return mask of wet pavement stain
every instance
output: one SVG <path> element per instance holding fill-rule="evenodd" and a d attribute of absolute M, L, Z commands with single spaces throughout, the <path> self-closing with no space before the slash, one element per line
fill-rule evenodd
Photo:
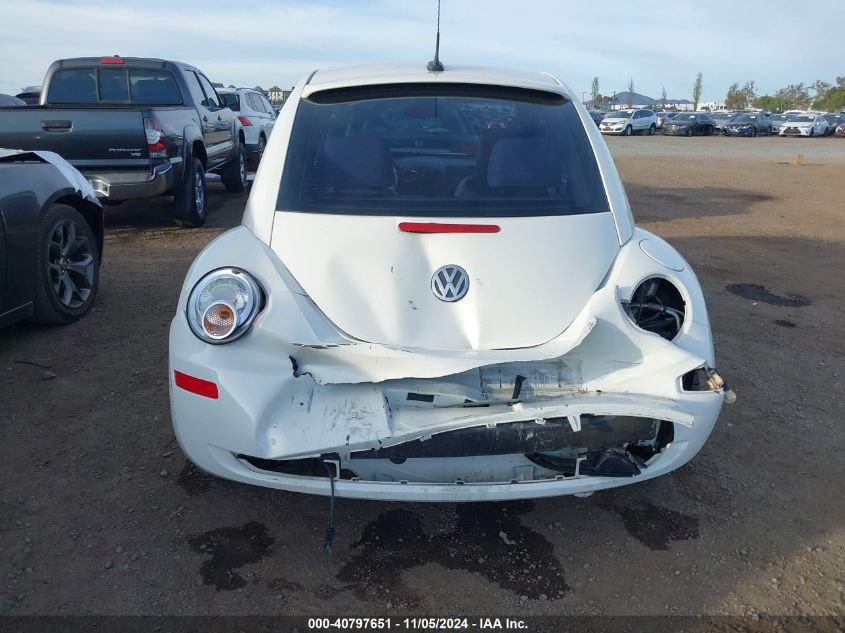
<path fill-rule="evenodd" d="M 785 307 L 804 307 L 812 304 L 811 300 L 801 295 L 791 295 L 781 296 L 773 293 L 764 286 L 757 284 L 744 284 L 730 284 L 724 287 L 727 290 L 736 295 L 749 300 Z"/>
<path fill-rule="evenodd" d="M 791 321 L 787 320 L 778 319 L 773 322 L 777 325 L 788 328 L 796 328 L 797 324 Z"/>
<path fill-rule="evenodd" d="M 651 550 L 668 550 L 670 541 L 685 541 L 699 538 L 699 519 L 681 513 L 646 502 L 637 507 L 631 507 L 615 508 L 621 517 L 626 531 Z"/>
<path fill-rule="evenodd" d="M 209 490 L 214 480 L 211 476 L 205 474 L 196 468 L 190 461 L 186 461 L 185 465 L 178 476 L 176 481 L 178 485 L 182 487 L 188 495 L 195 496 L 203 493 Z"/>
<path fill-rule="evenodd" d="M 418 605 L 418 598 L 403 586 L 400 576 L 404 571 L 433 562 L 449 569 L 476 572 L 503 588 L 530 599 L 559 598 L 571 588 L 565 582 L 563 570 L 554 555 L 553 545 L 545 537 L 523 525 L 519 516 L 533 510 L 532 502 L 514 502 L 509 504 L 495 503 L 460 504 L 456 510 L 457 521 L 449 531 L 430 535 L 425 533 L 419 517 L 410 510 L 400 509 L 384 512 L 374 521 L 366 525 L 360 539 L 352 548 L 358 551 L 338 572 L 337 579 L 348 584 L 359 599 L 364 599 L 368 593 L 378 591 L 382 600 L 390 600 L 395 606 L 414 607 Z"/>
<path fill-rule="evenodd" d="M 199 570 L 205 585 L 214 585 L 217 590 L 233 590 L 245 585 L 247 581 L 233 570 L 248 564 L 256 563 L 271 552 L 269 548 L 275 539 L 267 535 L 267 528 L 262 524 L 254 521 L 239 527 L 226 527 L 213 530 L 189 538 L 188 543 L 195 552 L 212 556 L 209 560 L 203 562 Z"/>

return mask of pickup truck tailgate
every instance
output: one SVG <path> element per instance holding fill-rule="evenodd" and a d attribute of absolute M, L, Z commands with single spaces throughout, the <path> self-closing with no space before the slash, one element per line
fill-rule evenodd
<path fill-rule="evenodd" d="M 47 150 L 56 152 L 81 171 L 88 172 L 104 169 L 111 171 L 149 169 L 150 163 L 141 109 L 117 108 L 78 108 L 41 106 L 0 110 L 0 147 L 29 150 Z"/>

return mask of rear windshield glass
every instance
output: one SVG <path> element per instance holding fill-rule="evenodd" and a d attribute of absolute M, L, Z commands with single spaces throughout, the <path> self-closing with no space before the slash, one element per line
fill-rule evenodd
<path fill-rule="evenodd" d="M 500 217 L 597 213 L 610 210 L 592 148 L 574 104 L 555 94 L 538 91 L 470 85 L 415 84 L 325 91 L 299 103 L 279 193 L 278 210 L 368 215 Z"/>
<path fill-rule="evenodd" d="M 74 68 L 59 70 L 52 75 L 48 91 L 47 103 L 55 104 L 130 103 L 152 105 L 177 105 L 182 103 L 181 96 L 173 76 L 167 71 L 151 69 L 128 68 Z"/>
<path fill-rule="evenodd" d="M 240 99 L 238 93 L 219 93 L 223 106 L 227 107 L 234 111 L 240 111 Z"/>

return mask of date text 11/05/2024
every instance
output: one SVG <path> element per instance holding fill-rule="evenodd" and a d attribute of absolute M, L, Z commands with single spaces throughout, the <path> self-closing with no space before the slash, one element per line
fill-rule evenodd
<path fill-rule="evenodd" d="M 390 618 L 308 618 L 308 630 L 394 630 L 398 629 L 413 630 L 523 630 L 527 630 L 527 623 L 522 619 L 486 617 L 474 619 L 466 618 L 417 617 L 400 619 Z"/>

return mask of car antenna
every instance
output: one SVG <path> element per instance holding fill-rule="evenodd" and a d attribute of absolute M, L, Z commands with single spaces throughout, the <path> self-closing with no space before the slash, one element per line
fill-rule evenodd
<path fill-rule="evenodd" d="M 440 22 L 440 0 L 437 1 L 437 22 L 436 45 L 434 59 L 428 62 L 427 66 L 427 70 L 431 72 L 440 72 L 444 71 L 444 67 L 439 59 L 440 31 L 439 32 Z"/>

